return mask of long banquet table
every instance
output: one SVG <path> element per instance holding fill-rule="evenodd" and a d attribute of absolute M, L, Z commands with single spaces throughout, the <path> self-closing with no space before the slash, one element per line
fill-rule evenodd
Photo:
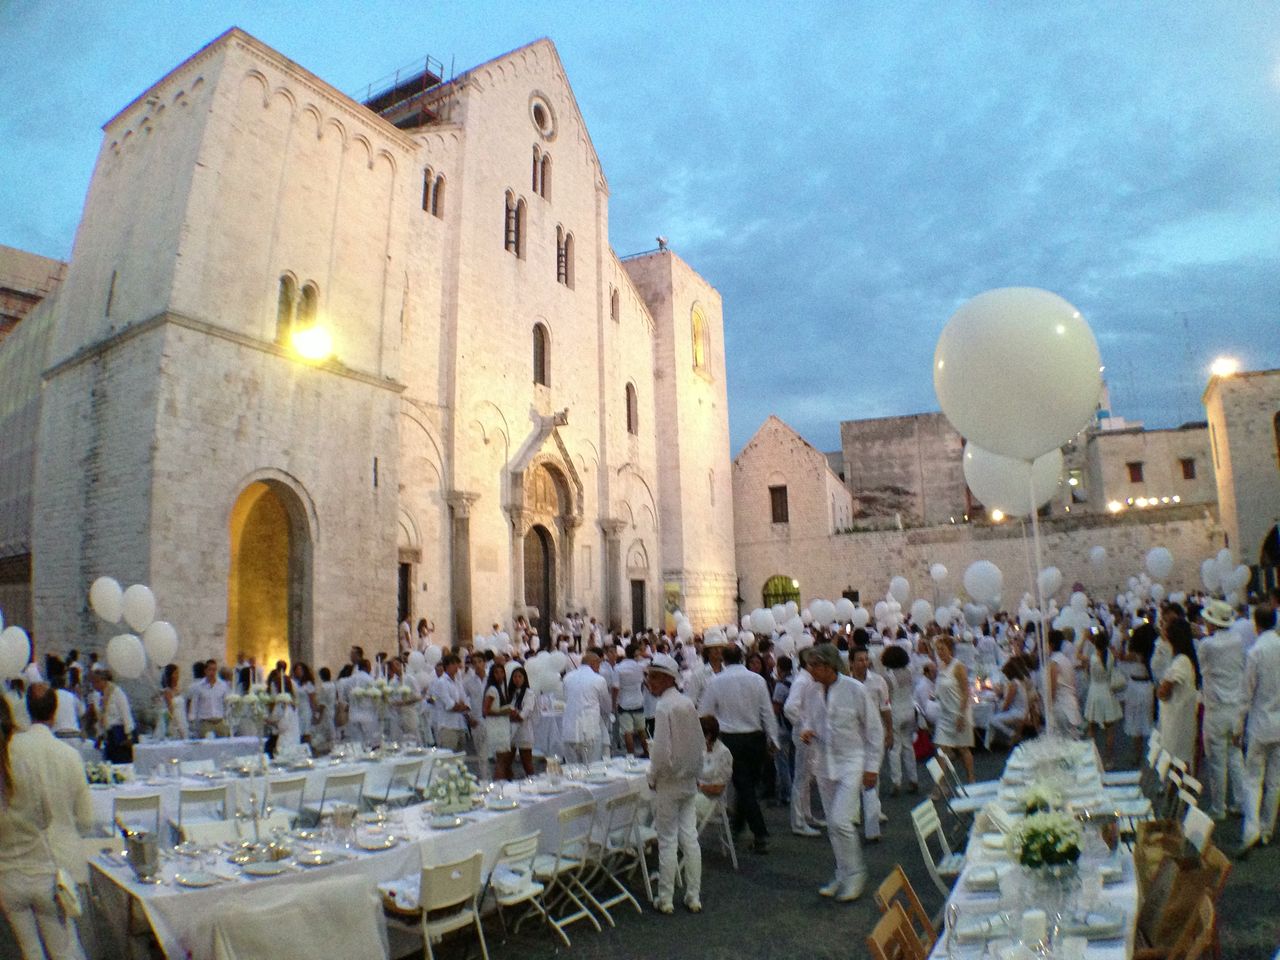
<path fill-rule="evenodd" d="M 988 922 L 996 924 L 992 935 L 958 936 L 953 955 L 948 953 L 948 933 L 943 930 L 930 956 L 932 960 L 981 960 L 1018 938 L 1022 909 L 1044 905 L 1033 903 L 1023 870 L 1010 856 L 995 824 L 983 813 L 978 814 L 966 846 L 963 869 L 951 891 L 943 916 L 956 918 L 956 930 L 968 934 L 978 931 Z M 1083 956 L 1089 960 L 1128 960 L 1133 956 L 1138 900 L 1138 891 L 1132 855 L 1119 847 L 1108 853 L 1087 844 L 1079 865 L 1080 882 L 1089 876 L 1098 884 L 1089 895 L 1094 899 L 1077 909 L 1081 921 L 1098 922 L 1093 918 L 1124 911 L 1118 929 L 1111 930 L 1101 923 L 1097 929 L 1108 934 L 1087 941 Z M 1078 809 L 1113 809 L 1118 805 L 1103 787 L 1096 751 L 1089 742 L 1068 745 L 1074 753 L 1063 793 L 1068 803 Z M 994 801 L 1014 824 L 1021 819 L 1021 798 L 1035 777 L 1034 740 L 1012 752 Z M 1011 921 L 1011 931 L 1003 934 L 999 927 L 1004 919 Z M 1084 830 L 1097 829 L 1086 822 Z"/>
<path fill-rule="evenodd" d="M 212 760 L 216 763 L 234 757 L 260 754 L 262 747 L 262 739 L 254 736 L 237 736 L 233 737 L 209 737 L 200 739 L 144 740 L 134 745 L 133 756 L 134 769 L 139 775 L 148 774 L 172 760 L 191 761 Z"/>
<path fill-rule="evenodd" d="M 407 840 L 386 851 L 340 850 L 345 859 L 330 865 L 305 868 L 291 864 L 289 870 L 276 878 L 250 879 L 243 876 L 222 855 L 215 873 L 225 879 L 213 886 L 193 890 L 177 885 L 174 877 L 184 869 L 201 869 L 172 858 L 162 865 L 162 884 L 141 884 L 118 855 L 106 855 L 90 861 L 91 884 L 118 955 L 127 955 L 122 946 L 134 943 L 128 932 L 142 924 L 151 929 L 167 957 L 212 960 L 214 953 L 214 924 L 218 912 L 251 902 L 264 888 L 292 888 L 297 898 L 306 898 L 309 881 L 325 877 L 363 875 L 380 884 L 415 874 L 424 866 L 455 861 L 479 850 L 484 853 L 486 872 L 491 869 L 504 842 L 540 830 L 542 850 L 553 853 L 558 835 L 559 810 L 590 798 L 600 801 L 644 789 L 648 765 L 641 763 L 629 769 L 620 761 L 610 765 L 608 782 L 564 781 L 559 792 L 545 795 L 545 777 L 536 778 L 529 787 L 508 785 L 506 795 L 519 801 L 518 809 L 499 811 L 480 808 L 468 815 L 463 826 L 444 830 L 431 827 L 426 804 L 418 804 L 393 814 L 387 830 Z"/>

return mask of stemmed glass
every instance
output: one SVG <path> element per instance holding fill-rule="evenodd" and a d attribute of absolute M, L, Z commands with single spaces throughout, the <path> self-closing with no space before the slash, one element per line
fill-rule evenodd
<path fill-rule="evenodd" d="M 955 960 L 959 943 L 957 932 L 960 912 L 958 903 L 953 899 L 948 902 L 946 909 L 946 953 L 949 960 Z"/>

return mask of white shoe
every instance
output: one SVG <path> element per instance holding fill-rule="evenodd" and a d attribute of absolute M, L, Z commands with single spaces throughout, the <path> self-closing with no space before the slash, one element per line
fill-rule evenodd
<path fill-rule="evenodd" d="M 887 814 L 881 812 L 879 815 L 879 822 L 884 823 L 888 822 L 889 818 Z"/>
<path fill-rule="evenodd" d="M 835 897 L 839 891 L 842 885 L 841 881 L 837 879 L 833 879 L 827 884 L 818 889 L 819 895 L 826 897 Z"/>
<path fill-rule="evenodd" d="M 801 828 L 793 828 L 792 833 L 798 836 L 805 837 L 814 837 L 821 836 L 821 831 L 807 825 Z"/>
<path fill-rule="evenodd" d="M 674 912 L 674 908 L 672 903 L 668 901 L 659 901 L 654 904 L 654 908 L 658 913 L 666 915 L 672 915 Z"/>
<path fill-rule="evenodd" d="M 701 913 L 703 909 L 701 902 L 697 899 L 686 899 L 685 904 L 686 908 L 692 913 Z"/>
<path fill-rule="evenodd" d="M 817 829 L 823 829 L 827 827 L 827 822 L 823 819 L 815 818 L 810 820 L 808 825 L 812 828 Z"/>
<path fill-rule="evenodd" d="M 858 874 L 840 884 L 835 896 L 836 901 L 842 903 L 855 901 L 861 897 L 864 891 L 866 883 L 866 874 Z"/>

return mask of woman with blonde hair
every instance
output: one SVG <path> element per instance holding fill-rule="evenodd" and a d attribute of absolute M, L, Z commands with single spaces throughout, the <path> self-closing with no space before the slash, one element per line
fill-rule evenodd
<path fill-rule="evenodd" d="M 935 692 L 940 708 L 934 739 L 935 745 L 945 749 L 954 762 L 957 757 L 962 761 L 970 784 L 975 780 L 972 750 L 974 742 L 972 707 L 968 676 L 964 666 L 954 655 L 954 637 L 944 634 L 935 638 L 935 650 L 939 666 Z"/>

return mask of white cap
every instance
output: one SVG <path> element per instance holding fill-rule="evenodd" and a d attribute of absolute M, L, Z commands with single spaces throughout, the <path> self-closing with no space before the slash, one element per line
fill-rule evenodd
<path fill-rule="evenodd" d="M 647 667 L 647 672 L 659 672 L 667 674 L 673 678 L 678 679 L 680 675 L 680 671 L 678 665 L 674 659 L 669 654 L 658 653 L 653 656 Z"/>

